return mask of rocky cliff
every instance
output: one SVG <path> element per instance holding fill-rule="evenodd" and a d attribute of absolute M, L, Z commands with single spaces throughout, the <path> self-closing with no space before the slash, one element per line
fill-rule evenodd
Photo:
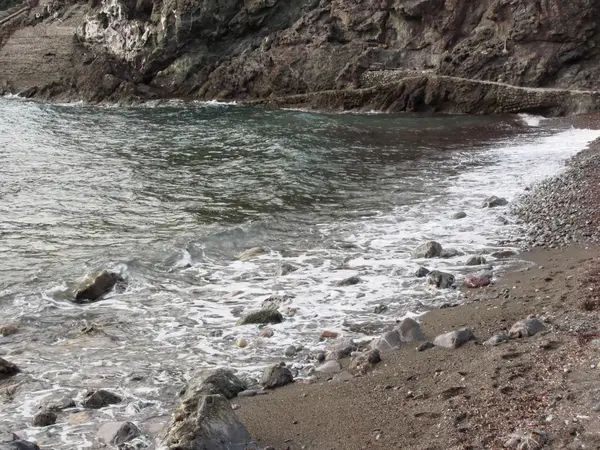
<path fill-rule="evenodd" d="M 328 98 L 338 98 L 330 107 L 341 107 L 339 97 L 353 97 L 352 107 L 360 107 L 366 89 L 379 89 L 379 96 L 397 96 L 400 88 L 404 99 L 394 104 L 394 110 L 466 111 L 460 106 L 463 93 L 473 97 L 470 87 L 464 92 L 464 82 L 456 89 L 453 79 L 493 81 L 499 84 L 484 83 L 478 86 L 476 103 L 486 104 L 485 112 L 502 112 L 505 108 L 489 107 L 497 95 L 487 98 L 489 92 L 502 90 L 504 85 L 586 91 L 600 89 L 600 35 L 597 22 L 600 0 L 331 0 L 89 0 L 89 4 L 54 1 L 34 7 L 26 18 L 21 18 L 0 49 L 0 91 L 23 91 L 42 98 L 80 98 L 93 101 L 162 97 L 233 100 L 257 100 L 286 105 L 288 96 L 313 96 L 318 92 L 328 91 L 319 104 L 328 108 Z M 30 73 L 27 81 L 21 74 L 25 69 L 12 70 L 26 51 L 19 33 L 45 36 L 30 46 L 53 45 L 42 31 L 64 26 L 68 23 L 73 42 L 55 45 L 69 64 L 59 64 L 58 74 L 49 81 Z M 577 103 L 564 106 L 565 95 L 554 95 L 516 109 L 556 114 L 596 108 L 596 96 L 586 97 L 581 107 L 581 92 L 566 101 Z M 393 74 L 384 82 L 372 86 L 377 73 Z M 425 81 L 406 83 L 417 76 Z M 47 52 L 56 60 L 56 49 Z M 478 112 L 476 108 L 467 108 L 468 112 Z M 394 103 L 389 97 L 384 103 Z"/>

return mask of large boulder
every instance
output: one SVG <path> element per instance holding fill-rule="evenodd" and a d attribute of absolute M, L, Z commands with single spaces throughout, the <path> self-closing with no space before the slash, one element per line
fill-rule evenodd
<path fill-rule="evenodd" d="M 102 389 L 97 390 L 89 392 L 85 398 L 82 403 L 83 407 L 87 408 L 96 409 L 102 408 L 113 404 L 117 404 L 123 401 L 121 397 L 109 391 Z"/>
<path fill-rule="evenodd" d="M 455 349 L 461 346 L 465 343 L 474 338 L 473 334 L 471 330 L 467 328 L 463 328 L 461 329 L 440 335 L 439 335 L 434 339 L 433 344 L 438 347 L 449 348 Z"/>
<path fill-rule="evenodd" d="M 441 289 L 450 288 L 454 285 L 455 279 L 454 275 L 444 272 L 434 270 L 428 274 L 426 279 L 427 283 Z"/>
<path fill-rule="evenodd" d="M 512 338 L 517 338 L 533 336 L 538 333 L 546 329 L 545 325 L 538 319 L 534 316 L 530 316 L 523 320 L 517 322 L 513 325 L 509 331 L 509 336 Z"/>
<path fill-rule="evenodd" d="M 276 364 L 265 368 L 261 377 L 260 383 L 263 387 L 268 389 L 272 389 L 286 385 L 293 382 L 293 375 L 289 369 L 284 366 L 280 364 Z"/>
<path fill-rule="evenodd" d="M 40 450 L 36 444 L 22 439 L 14 433 L 4 430 L 0 429 L 0 450 Z"/>
<path fill-rule="evenodd" d="M 429 241 L 420 245 L 412 251 L 412 258 L 428 258 L 441 257 L 443 250 L 442 246 L 438 243 L 434 241 Z"/>
<path fill-rule="evenodd" d="M 418 278 L 423 278 L 427 276 L 430 272 L 430 270 L 424 267 L 420 267 L 414 272 L 414 276 Z"/>
<path fill-rule="evenodd" d="M 246 428 L 240 423 L 227 399 L 220 395 L 201 395 L 193 393 L 186 396 L 174 414 L 161 447 L 171 450 L 257 450 L 258 448 L 251 438 Z"/>
<path fill-rule="evenodd" d="M 279 311 L 272 309 L 262 309 L 262 310 L 251 312 L 238 321 L 238 325 L 256 324 L 277 323 L 281 323 L 283 320 L 283 316 Z"/>
<path fill-rule="evenodd" d="M 425 339 L 425 337 L 418 322 L 411 318 L 406 318 L 398 325 L 397 330 L 399 332 L 401 341 L 405 342 L 420 341 Z"/>
<path fill-rule="evenodd" d="M 141 435 L 139 428 L 131 422 L 110 422 L 101 426 L 98 435 L 105 443 L 117 446 L 130 441 Z"/>
<path fill-rule="evenodd" d="M 118 283 L 123 281 L 119 274 L 104 270 L 87 280 L 84 284 L 75 291 L 74 300 L 77 303 L 90 303 L 98 300 L 112 289 Z"/>
<path fill-rule="evenodd" d="M 502 206 L 507 206 L 508 202 L 505 198 L 494 196 L 492 196 L 485 199 L 482 206 L 484 208 L 490 208 Z"/>
<path fill-rule="evenodd" d="M 220 368 L 210 372 L 204 377 L 193 378 L 185 388 L 185 394 L 191 395 L 192 393 L 196 395 L 204 394 L 205 395 L 215 395 L 219 394 L 228 399 L 234 398 L 238 393 L 248 389 L 247 383 L 242 380 L 234 374 L 231 370 Z"/>
<path fill-rule="evenodd" d="M 20 372 L 20 369 L 14 364 L 0 357 L 0 379 L 2 379 L 10 377 L 15 375 Z"/>

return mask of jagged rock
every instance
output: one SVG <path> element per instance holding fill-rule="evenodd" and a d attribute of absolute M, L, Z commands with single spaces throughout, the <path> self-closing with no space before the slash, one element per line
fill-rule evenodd
<path fill-rule="evenodd" d="M 352 380 L 354 377 L 352 374 L 345 370 L 333 376 L 332 382 L 334 383 L 338 383 Z"/>
<path fill-rule="evenodd" d="M 56 412 L 76 406 L 75 402 L 72 397 L 64 396 L 62 397 L 56 397 L 42 400 L 42 408 L 45 409 Z"/>
<path fill-rule="evenodd" d="M 498 251 L 491 253 L 490 257 L 491 256 L 497 259 L 504 259 L 513 257 L 517 255 L 517 252 L 516 252 L 512 250 L 501 250 L 503 251 Z"/>
<path fill-rule="evenodd" d="M 279 364 L 275 364 L 264 369 L 260 382 L 263 387 L 268 389 L 272 389 L 286 385 L 293 382 L 293 375 L 289 369 Z"/>
<path fill-rule="evenodd" d="M 488 346 L 496 346 L 508 340 L 508 336 L 504 333 L 499 333 L 486 340 L 483 344 L 483 345 Z"/>
<path fill-rule="evenodd" d="M 376 349 L 381 352 L 386 351 L 400 347 L 402 340 L 399 331 L 393 330 L 384 333 L 378 338 L 370 343 L 371 349 Z"/>
<path fill-rule="evenodd" d="M 285 294 L 273 294 L 263 301 L 261 305 L 261 309 L 265 310 L 266 309 L 278 310 L 280 306 L 291 301 L 294 297 L 293 295 Z"/>
<path fill-rule="evenodd" d="M 476 288 L 483 287 L 487 286 L 492 283 L 493 278 L 493 274 L 490 272 L 483 272 L 481 273 L 473 274 L 465 276 L 463 280 L 463 285 L 468 288 Z"/>
<path fill-rule="evenodd" d="M 454 285 L 455 277 L 451 274 L 435 270 L 430 272 L 427 276 L 427 283 L 441 289 L 450 288 Z"/>
<path fill-rule="evenodd" d="M 57 415 L 55 412 L 48 410 L 42 410 L 34 416 L 32 421 L 32 425 L 36 427 L 44 427 L 55 424 L 57 419 Z"/>
<path fill-rule="evenodd" d="M 171 450 L 257 450 L 258 448 L 251 438 L 247 430 L 238 420 L 228 400 L 220 395 L 204 395 L 196 394 L 185 397 L 178 409 L 174 412 L 173 419 L 167 431 L 162 447 Z"/>
<path fill-rule="evenodd" d="M 462 219 L 467 217 L 467 216 L 466 212 L 462 211 L 455 213 L 451 216 L 451 219 L 456 220 Z"/>
<path fill-rule="evenodd" d="M 428 258 L 441 257 L 443 250 L 442 246 L 438 243 L 434 241 L 429 241 L 420 245 L 412 251 L 412 257 L 416 259 L 421 258 Z"/>
<path fill-rule="evenodd" d="M 473 334 L 471 330 L 467 328 L 463 328 L 458 330 L 439 335 L 434 339 L 433 344 L 438 347 L 449 348 L 455 349 L 461 346 L 465 343 L 474 338 Z"/>
<path fill-rule="evenodd" d="M 496 223 L 500 225 L 508 225 L 510 222 L 506 217 L 502 216 L 498 216 L 497 218 L 496 216 L 495 223 Z"/>
<path fill-rule="evenodd" d="M 101 426 L 98 435 L 105 443 L 111 444 L 116 446 L 132 440 L 141 435 L 139 428 L 131 422 L 110 422 Z"/>
<path fill-rule="evenodd" d="M 77 289 L 74 295 L 74 301 L 77 303 L 87 303 L 96 301 L 111 290 L 116 284 L 123 281 L 119 274 L 118 274 L 104 270 L 92 277 L 81 287 Z"/>
<path fill-rule="evenodd" d="M 283 322 L 283 317 L 280 312 L 272 309 L 264 309 L 257 311 L 251 312 L 244 317 L 238 321 L 238 325 L 256 324 L 260 324 L 273 323 L 275 324 Z"/>
<path fill-rule="evenodd" d="M 20 369 L 14 364 L 0 357 L 0 379 L 2 379 L 10 377 L 15 375 L 20 372 Z"/>
<path fill-rule="evenodd" d="M 320 366 L 316 368 L 316 371 L 323 373 L 329 374 L 338 372 L 342 369 L 340 363 L 336 360 L 330 360 L 325 362 Z"/>
<path fill-rule="evenodd" d="M 509 331 L 509 336 L 512 338 L 519 338 L 533 336 L 538 333 L 546 329 L 545 325 L 538 319 L 534 316 L 530 316 L 523 320 L 517 322 L 513 325 Z"/>
<path fill-rule="evenodd" d="M 487 263 L 487 260 L 482 256 L 480 256 L 476 255 L 478 256 L 472 256 L 468 258 L 465 264 L 467 266 L 473 266 L 482 265 Z"/>
<path fill-rule="evenodd" d="M 499 197 L 495 196 L 491 196 L 484 200 L 482 207 L 486 208 L 490 208 L 502 206 L 506 206 L 509 202 L 504 198 Z"/>
<path fill-rule="evenodd" d="M 282 263 L 276 272 L 276 276 L 284 276 L 297 270 L 298 270 L 298 267 L 291 265 L 293 264 L 286 263 Z"/>
<path fill-rule="evenodd" d="M 296 355 L 297 351 L 295 347 L 296 346 L 291 345 L 289 346 L 287 346 L 284 351 L 284 355 L 287 357 L 292 357 Z"/>
<path fill-rule="evenodd" d="M 430 270 L 424 267 L 420 267 L 415 271 L 414 276 L 418 278 L 423 278 L 427 276 L 430 272 Z"/>
<path fill-rule="evenodd" d="M 406 342 L 419 341 L 426 339 L 421 329 L 420 324 L 411 318 L 405 318 L 398 326 L 396 329 L 399 332 L 401 341 Z"/>
<path fill-rule="evenodd" d="M 4 430 L 0 429 L 0 450 L 41 450 L 36 444 L 22 439 L 14 433 Z"/>
<path fill-rule="evenodd" d="M 101 389 L 88 393 L 82 404 L 85 408 L 97 409 L 102 408 L 108 406 L 112 404 L 117 404 L 123 401 L 121 397 L 111 392 Z"/>
<path fill-rule="evenodd" d="M 342 280 L 336 282 L 336 286 L 340 286 L 341 287 L 355 285 L 361 282 L 362 281 L 359 277 L 355 275 Z"/>
<path fill-rule="evenodd" d="M 185 388 L 184 393 L 190 395 L 215 395 L 219 394 L 228 399 L 234 398 L 238 393 L 247 389 L 247 383 L 242 380 L 234 374 L 230 369 L 218 368 L 203 376 L 196 377 L 190 380 Z"/>
<path fill-rule="evenodd" d="M 236 256 L 237 259 L 241 261 L 246 261 L 265 253 L 266 251 L 264 248 L 260 247 L 254 247 L 244 251 L 237 255 Z"/>

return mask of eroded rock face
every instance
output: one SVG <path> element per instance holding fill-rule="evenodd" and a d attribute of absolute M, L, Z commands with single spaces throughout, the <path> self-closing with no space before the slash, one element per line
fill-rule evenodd
<path fill-rule="evenodd" d="M 167 430 L 166 437 L 161 448 L 166 448 L 174 450 L 254 450 L 258 449 L 244 426 L 240 423 L 227 399 L 220 395 L 203 395 L 193 394 L 184 398 L 180 406 L 174 413 L 172 422 Z"/>
<path fill-rule="evenodd" d="M 0 450 L 41 450 L 36 444 L 22 439 L 15 434 L 6 430 L 0 429 Z"/>
<path fill-rule="evenodd" d="M 455 281 L 455 277 L 451 274 L 435 270 L 428 274 L 426 279 L 427 283 L 441 289 L 449 288 L 453 286 Z"/>
<path fill-rule="evenodd" d="M 531 316 L 523 320 L 517 322 L 513 325 L 509 331 L 509 336 L 512 338 L 519 338 L 533 336 L 538 333 L 546 329 L 545 325 L 538 319 L 534 316 Z"/>

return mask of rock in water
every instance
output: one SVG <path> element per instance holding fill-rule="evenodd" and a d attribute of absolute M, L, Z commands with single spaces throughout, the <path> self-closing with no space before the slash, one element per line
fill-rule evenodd
<path fill-rule="evenodd" d="M 455 277 L 451 274 L 435 270 L 429 273 L 427 277 L 427 283 L 441 289 L 448 288 L 452 287 L 455 281 Z"/>
<path fill-rule="evenodd" d="M 467 259 L 465 265 L 469 266 L 473 266 L 482 265 L 487 263 L 487 260 L 482 256 L 472 256 Z"/>
<path fill-rule="evenodd" d="M 114 404 L 120 403 L 123 399 L 121 397 L 111 392 L 101 389 L 94 391 L 90 392 L 83 401 L 82 404 L 85 408 L 97 409 Z"/>
<path fill-rule="evenodd" d="M 412 258 L 428 258 L 441 257 L 443 250 L 442 246 L 438 243 L 434 241 L 429 241 L 420 245 L 412 251 Z"/>
<path fill-rule="evenodd" d="M 293 295 L 283 294 L 273 294 L 263 301 L 261 305 L 261 309 L 267 309 L 278 310 L 280 306 L 291 301 L 294 297 Z"/>
<path fill-rule="evenodd" d="M 20 369 L 14 364 L 0 357 L 0 379 L 2 379 L 10 377 L 15 375 L 20 372 Z"/>
<path fill-rule="evenodd" d="M 406 318 L 398 325 L 397 330 L 400 335 L 401 341 L 406 342 L 419 341 L 426 339 L 420 327 L 420 324 L 411 318 Z"/>
<path fill-rule="evenodd" d="M 248 314 L 244 317 L 238 321 L 238 325 L 256 324 L 277 323 L 281 323 L 283 320 L 283 316 L 279 311 L 271 309 L 262 309 L 264 310 L 255 311 Z"/>
<path fill-rule="evenodd" d="M 420 267 L 415 271 L 414 276 L 418 278 L 423 278 L 427 276 L 430 272 L 430 270 L 424 267 Z"/>
<path fill-rule="evenodd" d="M 57 419 L 57 415 L 55 412 L 48 410 L 42 410 L 35 415 L 32 421 L 33 426 L 38 427 L 44 427 L 55 424 Z"/>
<path fill-rule="evenodd" d="M 166 448 L 170 450 L 257 450 L 258 448 L 251 438 L 247 430 L 238 420 L 228 400 L 220 395 L 186 395 L 179 407 L 174 413 L 174 418 L 167 431 L 165 439 L 161 448 Z"/>
<path fill-rule="evenodd" d="M 491 256 L 498 259 L 504 259 L 513 257 L 517 255 L 517 252 L 516 252 L 512 250 L 503 250 L 501 251 L 494 252 L 489 256 Z"/>
<path fill-rule="evenodd" d="M 458 256 L 465 254 L 464 253 L 454 248 L 450 248 L 448 249 L 443 249 L 441 255 L 442 258 L 452 258 Z"/>
<path fill-rule="evenodd" d="M 466 212 L 462 211 L 455 213 L 451 216 L 451 219 L 456 220 L 462 219 L 467 217 L 467 216 Z"/>
<path fill-rule="evenodd" d="M 272 389 L 286 385 L 293 382 L 293 376 L 290 370 L 279 364 L 275 364 L 277 365 L 270 366 L 264 369 L 260 382 L 263 387 L 268 389 Z"/>
<path fill-rule="evenodd" d="M 509 202 L 504 198 L 499 197 L 495 196 L 491 196 L 484 200 L 484 202 L 482 206 L 484 208 L 490 208 L 502 206 L 506 206 Z"/>
<path fill-rule="evenodd" d="M 283 263 L 278 269 L 276 273 L 276 276 L 284 276 L 297 270 L 298 270 L 298 268 L 288 263 Z"/>
<path fill-rule="evenodd" d="M 266 251 L 264 248 L 260 247 L 256 247 L 245 250 L 244 252 L 243 252 L 237 255 L 236 258 L 241 261 L 246 261 L 265 253 Z"/>
<path fill-rule="evenodd" d="M 493 274 L 489 272 L 482 272 L 484 273 L 472 274 L 466 276 L 463 281 L 463 285 L 468 288 L 476 288 L 488 286 L 492 282 L 493 278 Z"/>
<path fill-rule="evenodd" d="M 118 274 L 106 271 L 102 271 L 91 279 L 86 285 L 80 288 L 75 292 L 74 301 L 77 303 L 87 303 L 96 301 L 111 290 L 117 283 L 123 280 Z"/>
<path fill-rule="evenodd" d="M 355 275 L 339 281 L 336 284 L 336 286 L 341 286 L 339 287 L 355 285 L 361 282 L 362 281 L 359 277 Z"/>
<path fill-rule="evenodd" d="M 141 435 L 141 433 L 137 426 L 131 422 L 110 422 L 102 425 L 98 433 L 100 438 L 105 442 L 116 446 L 132 440 Z"/>
<path fill-rule="evenodd" d="M 247 383 L 242 380 L 234 374 L 230 369 L 219 368 L 209 372 L 205 377 L 196 377 L 191 380 L 185 388 L 184 392 L 186 396 L 195 395 L 223 395 L 226 399 L 231 399 L 235 397 L 241 392 L 248 388 Z"/>
<path fill-rule="evenodd" d="M 40 448 L 35 444 L 31 442 L 20 439 L 16 434 L 0 429 L 0 450 L 40 450 Z"/>
<path fill-rule="evenodd" d="M 473 334 L 471 330 L 467 328 L 463 328 L 461 329 L 440 335 L 439 335 L 434 339 L 433 344 L 438 347 L 450 348 L 454 349 L 459 347 L 470 340 L 474 338 Z"/>
<path fill-rule="evenodd" d="M 517 338 L 533 336 L 538 333 L 546 329 L 545 325 L 538 319 L 534 316 L 530 316 L 523 320 L 517 322 L 513 325 L 509 331 L 509 336 L 512 338 Z"/>

